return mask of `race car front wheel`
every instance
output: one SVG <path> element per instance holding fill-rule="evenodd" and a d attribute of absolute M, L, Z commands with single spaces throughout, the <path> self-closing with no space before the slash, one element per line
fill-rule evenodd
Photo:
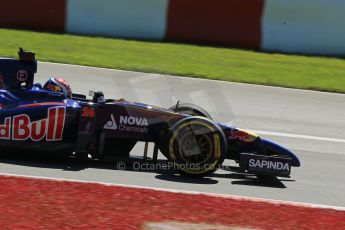
<path fill-rule="evenodd" d="M 167 154 L 170 161 L 174 164 L 174 168 L 178 170 L 183 174 L 191 176 L 203 176 L 208 175 L 217 170 L 219 166 L 225 159 L 227 151 L 227 143 L 223 132 L 218 126 L 208 119 L 200 117 L 189 117 L 182 120 L 172 127 L 167 138 Z"/>
<path fill-rule="evenodd" d="M 187 114 L 194 116 L 198 116 L 205 117 L 211 120 L 212 120 L 212 118 L 211 116 L 206 110 L 199 106 L 193 104 L 187 103 L 181 103 L 181 104 L 176 105 L 169 108 L 171 110 L 175 112 Z"/>

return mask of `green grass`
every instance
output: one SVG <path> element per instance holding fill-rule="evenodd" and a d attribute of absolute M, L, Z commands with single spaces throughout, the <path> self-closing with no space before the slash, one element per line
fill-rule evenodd
<path fill-rule="evenodd" d="M 133 41 L 114 39 L 43 33 L 0 29 L 0 56 L 7 57 L 17 57 L 18 46 L 37 52 L 37 60 L 76 64 L 128 70 L 159 73 L 240 82 L 288 87 L 345 93 L 345 60 L 336 58 L 318 57 L 310 57 L 294 55 L 270 54 L 252 51 L 226 48 L 219 48 L 190 45 L 153 42 Z"/>

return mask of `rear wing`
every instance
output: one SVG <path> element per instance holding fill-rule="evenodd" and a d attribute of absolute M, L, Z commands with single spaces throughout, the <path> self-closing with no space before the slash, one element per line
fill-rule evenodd
<path fill-rule="evenodd" d="M 0 89 L 4 89 L 32 88 L 34 81 L 34 75 L 37 71 L 37 62 L 35 58 L 35 53 L 24 51 L 21 47 L 18 52 L 19 60 L 15 59 L 7 58 L 0 58 Z"/>

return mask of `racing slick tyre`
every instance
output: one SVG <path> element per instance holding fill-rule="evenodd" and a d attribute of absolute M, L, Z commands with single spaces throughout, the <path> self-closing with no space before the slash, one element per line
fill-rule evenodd
<path fill-rule="evenodd" d="M 171 110 L 175 112 L 188 114 L 194 116 L 198 116 L 205 117 L 211 120 L 212 120 L 212 118 L 210 114 L 204 109 L 201 107 L 193 104 L 187 103 L 182 103 L 177 106 L 173 106 L 168 109 Z"/>
<path fill-rule="evenodd" d="M 208 175 L 212 173 L 218 169 L 219 165 L 223 163 L 227 153 L 227 142 L 224 134 L 218 125 L 208 119 L 201 117 L 189 117 L 180 121 L 171 128 L 167 138 L 166 148 L 167 148 L 166 152 L 169 160 L 174 165 L 174 169 L 176 169 L 185 175 L 196 177 L 200 177 Z"/>

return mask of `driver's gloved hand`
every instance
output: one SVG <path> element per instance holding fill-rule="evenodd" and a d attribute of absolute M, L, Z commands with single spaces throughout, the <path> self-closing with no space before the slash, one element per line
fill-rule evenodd
<path fill-rule="evenodd" d="M 97 103 L 105 103 L 106 101 L 104 97 L 102 96 L 101 96 L 97 98 Z"/>
<path fill-rule="evenodd" d="M 97 103 L 104 103 L 105 101 L 104 95 L 103 92 L 99 91 L 98 92 L 94 92 L 94 93 L 93 97 L 92 102 Z"/>

